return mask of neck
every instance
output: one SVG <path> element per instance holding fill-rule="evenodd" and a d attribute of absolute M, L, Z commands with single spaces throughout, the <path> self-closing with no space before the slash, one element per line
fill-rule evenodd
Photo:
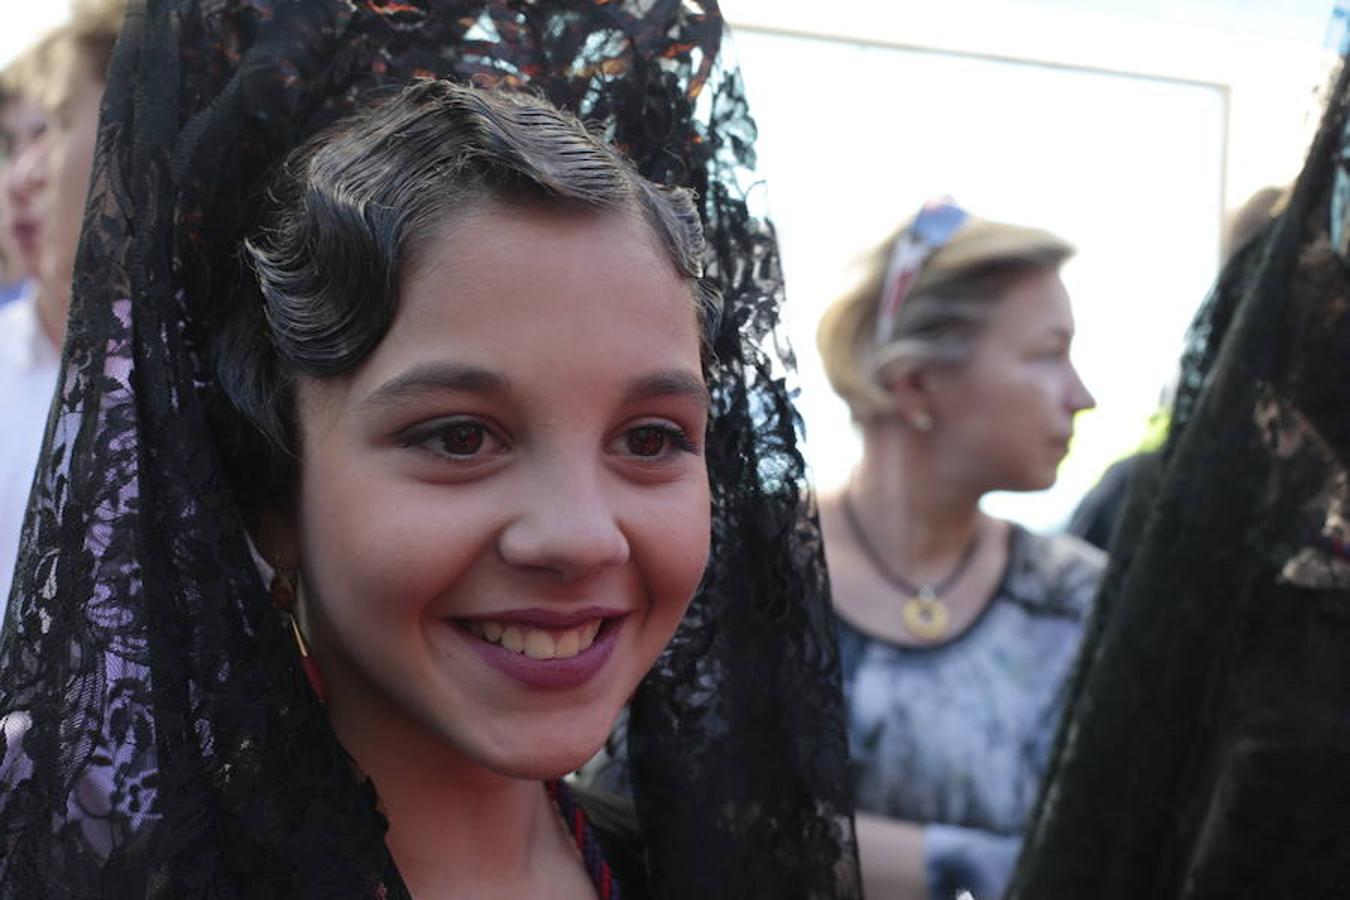
<path fill-rule="evenodd" d="M 915 432 L 898 422 L 876 421 L 863 426 L 864 456 L 848 487 L 851 502 L 872 545 L 896 561 L 896 568 L 914 580 L 925 584 L 944 575 L 969 546 L 982 522 L 979 504 L 982 491 L 964 484 L 945 470 L 927 435 Z"/>
<path fill-rule="evenodd" d="M 389 823 L 386 841 L 412 896 L 434 898 L 493 896 L 529 896 L 551 866 L 556 868 L 559 852 L 570 853 L 551 798 L 540 781 L 504 776 L 481 767 L 410 723 L 393 735 L 387 726 L 378 733 L 343 721 L 340 710 L 330 707 L 333 724 L 344 745 L 374 782 Z"/>

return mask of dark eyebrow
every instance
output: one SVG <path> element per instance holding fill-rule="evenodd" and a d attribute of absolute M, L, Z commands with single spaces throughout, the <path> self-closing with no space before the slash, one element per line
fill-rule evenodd
<path fill-rule="evenodd" d="M 702 378 L 686 371 L 672 370 L 651 374 L 638 379 L 629 389 L 625 399 L 629 402 L 658 397 L 682 397 L 697 403 L 705 412 L 711 408 L 710 394 Z"/>
<path fill-rule="evenodd" d="M 424 363 L 396 376 L 375 389 L 360 402 L 363 407 L 379 406 L 407 398 L 445 392 L 488 394 L 503 394 L 509 391 L 509 382 L 504 376 L 486 369 L 452 363 Z M 708 389 L 700 377 L 686 371 L 673 370 L 644 375 L 632 384 L 625 396 L 626 403 L 657 397 L 685 397 L 707 411 L 711 405 Z"/>
<path fill-rule="evenodd" d="M 500 394 L 508 391 L 508 381 L 502 376 L 487 369 L 444 362 L 420 364 L 394 377 L 370 393 L 360 404 L 364 407 L 375 407 L 407 398 L 450 391 L 484 394 Z"/>

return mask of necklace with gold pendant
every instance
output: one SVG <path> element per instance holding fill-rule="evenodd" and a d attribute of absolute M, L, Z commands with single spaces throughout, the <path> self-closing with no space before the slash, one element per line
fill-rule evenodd
<path fill-rule="evenodd" d="M 902 621 L 907 631 L 923 640 L 936 640 L 946 633 L 949 622 L 949 613 L 946 604 L 939 598 L 934 586 L 921 586 L 917 594 L 906 599 L 901 606 Z"/>
<path fill-rule="evenodd" d="M 979 544 L 979 530 L 975 532 L 952 571 L 938 582 L 926 585 L 916 585 L 893 570 L 869 540 L 851 500 L 851 483 L 841 496 L 846 521 L 855 540 L 874 569 L 882 578 L 900 590 L 905 597 L 901 607 L 901 621 L 908 632 L 923 641 L 934 641 L 946 635 L 950 620 L 949 609 L 941 598 L 964 574 L 974 557 Z"/>

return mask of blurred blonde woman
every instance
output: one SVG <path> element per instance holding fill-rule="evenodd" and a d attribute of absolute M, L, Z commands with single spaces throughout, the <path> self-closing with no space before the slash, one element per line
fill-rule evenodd
<path fill-rule="evenodd" d="M 1073 248 L 1047 231 L 980 220 L 946 201 L 931 203 L 876 252 L 859 287 L 834 303 L 821 322 L 817 339 L 831 385 L 848 404 L 863 437 L 863 459 L 843 489 L 820 500 L 841 645 L 863 869 L 869 897 L 947 898 L 966 887 L 983 900 L 1003 893 L 1042 776 L 1068 676 L 1105 558 L 1075 537 L 1044 537 L 980 512 L 980 499 L 991 490 L 1040 490 L 1052 485 L 1072 435 L 1074 416 L 1095 403 L 1069 359 L 1075 324 L 1059 270 Z"/>

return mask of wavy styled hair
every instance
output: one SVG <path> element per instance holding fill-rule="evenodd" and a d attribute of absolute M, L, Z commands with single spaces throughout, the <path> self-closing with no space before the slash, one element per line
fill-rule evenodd
<path fill-rule="evenodd" d="M 282 163 L 262 198 L 257 224 L 243 244 L 244 272 L 240 293 L 212 335 L 216 376 L 229 405 L 217 427 L 235 490 L 247 510 L 288 495 L 296 483 L 295 376 L 330 377 L 354 370 L 385 336 L 398 310 L 400 283 L 424 245 L 456 218 L 497 201 L 581 212 L 633 214 L 650 228 L 678 276 L 688 281 L 707 366 L 721 305 L 716 289 L 703 279 L 704 236 L 690 192 L 654 185 L 571 115 L 534 96 L 460 85 L 444 80 L 423 80 L 336 123 L 297 148 Z M 251 426 L 238 428 L 237 413 Z"/>

